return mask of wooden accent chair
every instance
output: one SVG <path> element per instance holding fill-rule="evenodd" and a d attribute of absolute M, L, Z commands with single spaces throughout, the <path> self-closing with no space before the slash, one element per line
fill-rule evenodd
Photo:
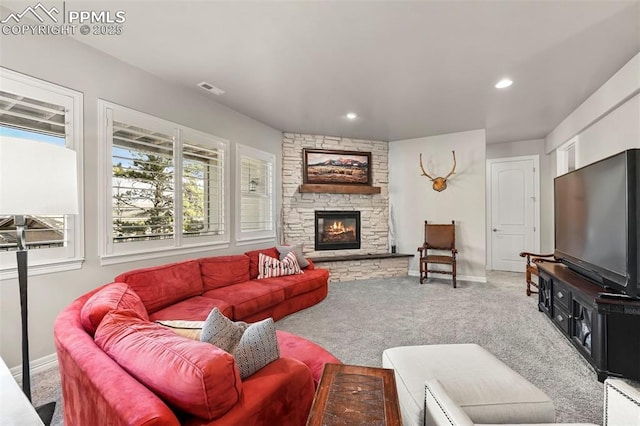
<path fill-rule="evenodd" d="M 424 280 L 428 278 L 428 272 L 449 274 L 453 277 L 453 287 L 456 288 L 456 258 L 457 250 L 455 247 L 455 221 L 452 220 L 451 224 L 430 224 L 426 220 L 424 233 L 425 235 L 424 244 L 416 250 L 420 253 L 419 265 L 420 263 L 420 283 L 422 284 Z M 451 266 L 451 271 L 429 269 L 428 264 L 442 264 Z M 449 251 L 451 254 L 429 254 L 429 250 Z"/>
<path fill-rule="evenodd" d="M 537 281 L 532 280 L 532 274 L 538 277 L 538 272 L 537 263 L 544 261 L 555 261 L 553 254 L 539 254 L 527 252 L 522 252 L 518 255 L 521 257 L 525 257 L 526 259 L 525 279 L 527 284 L 526 291 L 527 296 L 538 293 L 538 291 L 531 290 L 531 287 L 539 288 Z"/>

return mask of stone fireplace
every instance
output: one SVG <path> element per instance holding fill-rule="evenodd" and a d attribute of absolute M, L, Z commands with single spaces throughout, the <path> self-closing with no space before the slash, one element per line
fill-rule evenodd
<path fill-rule="evenodd" d="M 380 277 L 406 276 L 408 272 L 408 258 L 361 258 L 373 254 L 386 254 L 390 252 L 388 233 L 388 143 L 383 141 L 364 140 L 318 135 L 283 133 L 282 182 L 282 207 L 279 241 L 290 245 L 302 243 L 305 255 L 320 262 L 317 266 L 331 270 L 330 281 L 344 281 Z M 320 193 L 302 193 L 299 188 L 303 182 L 303 152 L 304 148 L 332 150 L 371 152 L 371 186 L 379 187 L 380 191 L 373 194 L 328 192 Z M 358 212 L 360 227 L 357 231 L 359 244 L 351 241 L 347 244 L 337 245 L 343 238 L 353 235 L 346 230 L 354 218 L 342 217 L 341 221 L 324 218 L 322 228 L 318 227 L 317 212 L 333 213 L 337 211 L 341 214 Z M 324 233 L 317 244 L 319 231 Z M 335 220 L 335 227 L 325 230 L 325 226 L 333 226 Z"/>
<path fill-rule="evenodd" d="M 360 211 L 315 211 L 315 251 L 330 250 L 336 250 L 359 249 L 361 245 L 361 236 Z"/>

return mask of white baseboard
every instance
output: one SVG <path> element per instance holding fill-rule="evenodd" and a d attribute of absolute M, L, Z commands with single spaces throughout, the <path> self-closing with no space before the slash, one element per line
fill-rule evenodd
<path fill-rule="evenodd" d="M 30 371 L 31 375 L 41 372 L 46 371 L 52 368 L 57 367 L 58 363 L 57 358 L 57 354 L 53 353 L 44 357 L 34 360 L 30 362 Z M 22 366 L 18 365 L 10 369 L 12 376 L 18 381 L 22 381 Z"/>
<path fill-rule="evenodd" d="M 487 282 L 486 277 L 472 276 L 463 275 L 457 274 L 457 280 L 462 281 L 485 283 Z M 448 280 L 452 281 L 452 276 L 445 274 L 439 274 L 436 276 L 440 279 Z M 413 270 L 409 270 L 408 275 L 411 276 L 419 277 L 419 271 Z"/>

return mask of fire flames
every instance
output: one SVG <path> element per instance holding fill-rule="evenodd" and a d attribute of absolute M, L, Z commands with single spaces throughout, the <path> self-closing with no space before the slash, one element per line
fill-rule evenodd
<path fill-rule="evenodd" d="M 344 226 L 342 222 L 335 222 L 334 220 L 334 223 L 328 227 L 328 232 L 332 234 L 340 234 L 346 232 L 347 230 Z"/>

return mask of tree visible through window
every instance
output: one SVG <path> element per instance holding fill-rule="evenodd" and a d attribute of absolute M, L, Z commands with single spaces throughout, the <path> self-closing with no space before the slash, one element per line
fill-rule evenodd
<path fill-rule="evenodd" d="M 124 242 L 128 241 L 173 238 L 174 218 L 174 189 L 173 140 L 171 136 L 155 133 L 145 129 L 131 126 L 118 122 L 114 122 L 112 153 L 113 161 L 112 181 L 113 193 L 113 242 Z"/>
<path fill-rule="evenodd" d="M 175 248 L 191 244 L 221 241 L 225 239 L 224 167 L 226 143 L 212 136 L 134 111 L 104 103 L 104 112 L 107 117 L 107 131 L 111 162 L 110 171 L 111 193 L 107 194 L 110 213 L 106 254 L 119 253 L 118 247 L 127 247 L 121 253 L 133 253 L 145 250 L 145 244 L 151 244 L 155 247 Z"/>

